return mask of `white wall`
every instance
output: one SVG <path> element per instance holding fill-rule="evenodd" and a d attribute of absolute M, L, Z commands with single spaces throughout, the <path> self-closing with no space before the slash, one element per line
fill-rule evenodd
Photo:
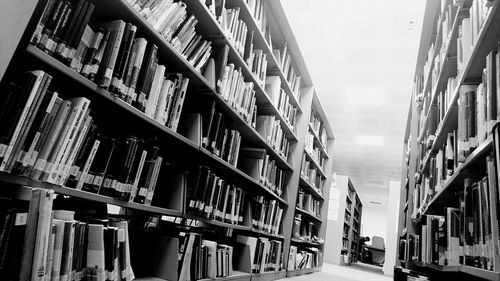
<path fill-rule="evenodd" d="M 391 181 L 390 184 L 389 197 L 388 216 L 388 220 L 386 234 L 387 235 L 386 244 L 385 260 L 383 268 L 384 274 L 387 275 L 392 276 L 394 272 L 394 267 L 396 263 L 397 254 L 398 232 L 399 207 L 400 203 L 400 195 L 401 185 L 400 181 Z"/>
<path fill-rule="evenodd" d="M 386 239 L 387 226 L 387 222 L 388 212 L 385 210 L 375 209 L 365 205 L 364 204 L 362 213 L 361 230 L 362 235 L 371 237 L 374 236 L 378 236 L 383 237 L 385 241 Z"/>

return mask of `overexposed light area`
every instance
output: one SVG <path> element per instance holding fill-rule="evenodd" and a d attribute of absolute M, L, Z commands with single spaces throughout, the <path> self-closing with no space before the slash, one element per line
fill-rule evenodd
<path fill-rule="evenodd" d="M 357 144 L 361 145 L 376 146 L 383 146 L 384 144 L 384 137 L 382 136 L 361 135 L 360 135 L 358 135 L 357 134 L 356 139 Z"/>
<path fill-rule="evenodd" d="M 348 103 L 354 105 L 372 105 L 376 106 L 384 105 L 385 101 L 385 97 L 383 89 L 379 87 L 359 86 L 354 86 L 346 88 L 346 95 Z"/>
<path fill-rule="evenodd" d="M 359 0 L 355 1 L 343 0 L 280 0 L 284 8 L 314 84 L 315 89 L 322 103 L 336 137 L 334 153 L 334 173 L 350 176 L 354 185 L 363 198 L 376 198 L 382 205 L 371 205 L 372 208 L 387 210 L 389 182 L 401 180 L 401 166 L 405 127 L 410 103 L 425 4 L 425 0 Z M 382 138 L 361 138 L 358 143 L 355 136 L 378 136 Z"/>

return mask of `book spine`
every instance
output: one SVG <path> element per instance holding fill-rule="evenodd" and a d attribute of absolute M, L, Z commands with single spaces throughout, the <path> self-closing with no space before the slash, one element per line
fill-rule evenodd
<path fill-rule="evenodd" d="M 23 125 L 26 120 L 31 107 L 34 100 L 37 89 L 40 85 L 42 81 L 43 74 L 38 72 L 39 73 L 33 73 L 36 79 L 34 84 L 29 93 L 28 98 L 21 111 L 20 118 L 17 120 L 14 131 L 6 148 L 0 151 L 1 164 L 0 162 L 0 170 L 5 171 L 15 143 L 17 139 L 21 132 Z"/>
<path fill-rule="evenodd" d="M 42 190 L 40 197 L 40 200 L 38 212 L 38 220 L 34 252 L 34 260 L 32 265 L 31 276 L 31 280 L 36 280 L 41 281 L 45 280 L 47 272 L 47 267 L 46 269 L 47 262 L 49 242 L 50 238 L 51 226 L 51 216 L 54 194 L 53 190 Z"/>

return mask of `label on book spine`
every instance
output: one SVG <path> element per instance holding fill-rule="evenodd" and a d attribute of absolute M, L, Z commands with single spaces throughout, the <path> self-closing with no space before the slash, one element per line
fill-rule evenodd
<path fill-rule="evenodd" d="M 139 191 L 139 196 L 146 196 L 147 194 L 147 189 L 145 188 L 140 188 Z"/>
<path fill-rule="evenodd" d="M 101 186 L 103 182 L 103 177 L 101 176 L 95 176 L 95 178 L 93 182 L 93 185 L 97 186 Z"/>
<path fill-rule="evenodd" d="M 90 174 L 86 174 L 88 175 L 85 178 L 85 184 L 89 184 L 89 185 L 93 183 L 94 179 L 94 175 Z"/>
<path fill-rule="evenodd" d="M 27 225 L 27 213 L 17 213 L 16 215 L 15 222 L 15 226 Z"/>
<path fill-rule="evenodd" d="M 4 157 L 7 149 L 7 145 L 5 144 L 0 144 L 0 157 Z"/>

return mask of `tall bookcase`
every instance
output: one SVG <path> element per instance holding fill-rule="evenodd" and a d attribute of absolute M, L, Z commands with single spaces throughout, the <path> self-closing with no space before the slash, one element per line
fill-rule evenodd
<path fill-rule="evenodd" d="M 323 261 L 324 245 L 326 230 L 328 203 L 324 196 L 329 194 L 333 161 L 327 151 L 333 151 L 334 137 L 324 111 L 315 92 L 312 96 L 312 105 L 309 121 L 306 127 L 305 142 L 301 157 L 298 188 L 295 194 L 297 198 L 291 198 L 292 202 L 296 202 L 295 211 L 291 220 L 293 222 L 291 235 L 287 277 L 295 276 L 310 273 L 320 270 Z"/>
<path fill-rule="evenodd" d="M 337 219 L 331 219 L 328 226 L 329 232 L 329 237 L 327 243 L 327 251 L 329 254 L 327 261 L 340 265 L 348 265 L 352 262 L 358 261 L 359 238 L 361 233 L 361 221 L 363 205 L 353 184 L 349 176 L 341 175 L 336 174 L 334 182 L 335 187 L 338 194 L 338 203 L 338 215 Z"/>
<path fill-rule="evenodd" d="M 426 6 L 405 135 L 403 151 L 399 225 L 399 262 L 398 266 L 423 273 L 432 279 L 453 278 L 472 280 L 498 280 L 500 275 L 498 248 L 498 152 L 498 141 L 499 69 L 500 10 L 498 1 L 427 1 Z"/>
<path fill-rule="evenodd" d="M 323 195 L 329 193 L 333 164 L 334 135 L 317 95 L 280 1 L 226 0 L 216 7 L 214 1 L 185 0 L 181 6 L 187 17 L 194 16 L 197 23 L 190 22 L 197 35 L 208 42 L 207 61 L 199 65 L 179 50 L 179 44 L 158 31 L 148 18 L 141 1 L 116 0 L 110 1 L 90 1 L 94 7 L 90 20 L 95 31 L 104 26 L 98 23 L 121 20 L 136 27 L 135 38 L 143 38 L 157 47 L 154 66 L 164 65 L 167 73 L 176 73 L 189 80 L 183 104 L 177 118 L 178 126 L 166 126 L 148 113 L 147 100 L 145 109 L 120 97 L 120 86 L 113 90 L 83 76 L 64 61 L 32 43 L 32 38 L 45 14 L 46 5 L 65 1 L 39 0 L 3 77 L 0 86 L 4 94 L 25 71 L 40 70 L 53 78 L 48 88 L 64 100 L 83 96 L 90 101 L 91 115 L 103 136 L 123 141 L 130 136 L 152 143 L 159 155 L 152 162 L 150 188 L 138 196 L 144 196 L 143 201 L 129 199 L 131 191 L 124 185 L 102 188 L 106 181 L 101 182 L 97 192 L 65 186 L 62 182 L 50 182 L 6 170 L 0 173 L 1 197 L 28 202 L 34 189 L 54 190 L 58 201 L 62 198 L 81 203 L 65 205 L 78 213 L 85 209 L 97 209 L 100 216 L 126 219 L 130 225 L 131 265 L 139 279 L 153 276 L 170 280 L 180 280 L 181 264 L 177 264 L 177 253 L 191 250 L 182 245 L 181 233 L 196 233 L 196 239 L 208 239 L 231 247 L 233 274 L 211 279 L 224 280 L 274 280 L 290 275 L 301 275 L 321 268 L 328 202 Z M 216 72 L 231 63 L 242 81 L 252 85 L 251 92 L 257 109 L 246 114 L 244 108 L 223 94 L 217 82 L 223 78 Z M 215 125 L 229 137 L 241 136 L 236 149 L 240 158 L 233 163 L 205 142 L 212 122 L 207 119 L 217 115 L 225 125 Z M 291 245 L 315 254 L 309 263 L 313 268 L 287 270 Z M 254 269 L 255 245 L 252 241 L 256 243 L 272 242 L 274 252 L 260 269 Z M 51 12 L 55 22 L 53 27 L 63 34 L 65 26 L 84 22 L 83 16 L 71 21 L 71 11 Z M 303 214 L 303 222 L 311 226 L 308 230 L 309 241 L 296 241 L 292 237 L 293 220 L 296 214 Z M 213 212 L 217 205 L 205 200 L 216 194 L 216 187 L 233 201 L 224 200 L 223 217 L 205 216 L 203 212 Z M 217 14 L 221 9 L 233 11 L 240 28 L 234 35 L 223 24 Z M 255 124 L 271 118 L 275 127 L 282 131 L 279 143 L 266 134 L 266 126 Z M 306 209 L 295 207 L 300 190 L 317 200 Z M 305 157 L 317 178 L 313 180 L 301 174 L 301 165 Z M 201 187 L 202 173 L 207 170 L 212 176 L 211 189 Z M 91 6 L 85 1 L 66 1 L 76 10 Z M 277 82 L 278 91 L 271 96 L 268 77 Z M 265 175 L 261 174 L 264 160 L 273 163 Z M 250 66 L 247 53 L 262 60 Z M 193 205 L 211 205 L 210 211 L 204 207 L 198 212 L 193 211 Z M 283 138 L 288 142 L 287 153 L 282 151 Z M 112 173 L 105 164 L 103 179 Z M 139 249 L 144 247 L 155 248 L 150 254 Z M 247 30 L 247 44 L 243 44 L 243 29 Z M 215 134 L 214 147 L 223 140 Z M 116 69 L 109 69 L 102 75 L 115 74 Z M 72 32 L 68 38 L 75 38 L 77 45 L 81 41 Z M 118 42 L 118 55 L 123 54 Z M 168 273 L 160 268 L 173 268 Z M 276 220 L 279 209 L 282 217 Z"/>

